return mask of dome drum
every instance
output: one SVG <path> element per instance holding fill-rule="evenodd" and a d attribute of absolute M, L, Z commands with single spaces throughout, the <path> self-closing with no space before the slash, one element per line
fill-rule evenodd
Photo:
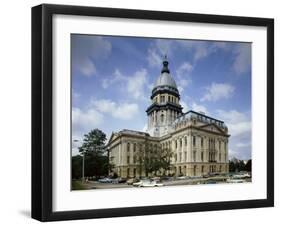
<path fill-rule="evenodd" d="M 155 87 L 152 91 L 151 99 L 153 99 L 156 95 L 161 94 L 167 93 L 168 94 L 174 95 L 174 96 L 179 98 L 180 96 L 180 95 L 177 89 L 167 86 L 163 86 L 159 87 Z"/>

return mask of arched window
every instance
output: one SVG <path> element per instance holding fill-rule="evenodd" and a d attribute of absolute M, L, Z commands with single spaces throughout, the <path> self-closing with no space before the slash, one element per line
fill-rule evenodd
<path fill-rule="evenodd" d="M 129 153 L 130 149 L 130 143 L 127 143 L 127 150 Z"/>
<path fill-rule="evenodd" d="M 196 144 L 196 138 L 197 137 L 193 136 L 193 146 L 197 145 Z"/>
<path fill-rule="evenodd" d="M 196 162 L 196 151 L 193 151 L 193 161 Z"/>
<path fill-rule="evenodd" d="M 163 124 L 164 120 L 164 114 L 161 114 L 161 121 Z"/>

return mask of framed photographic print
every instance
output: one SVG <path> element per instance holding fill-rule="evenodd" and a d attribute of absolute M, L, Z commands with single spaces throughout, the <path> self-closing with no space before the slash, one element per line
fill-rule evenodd
<path fill-rule="evenodd" d="M 47 221 L 127 216 L 264 207 L 274 206 L 274 19 L 152 11 L 43 4 L 32 8 L 32 217 L 41 221 Z"/>

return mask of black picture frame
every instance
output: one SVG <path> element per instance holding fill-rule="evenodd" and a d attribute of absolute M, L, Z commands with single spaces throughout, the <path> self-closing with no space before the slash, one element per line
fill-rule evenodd
<path fill-rule="evenodd" d="M 32 218 L 43 221 L 71 220 L 75 219 L 98 218 L 132 216 L 141 215 L 162 214 L 203 211 L 236 209 L 266 207 L 270 207 L 274 206 L 274 19 L 230 16 L 167 12 L 124 9 L 58 5 L 43 4 L 32 8 Z M 186 204 L 175 204 L 167 205 L 104 209 L 84 210 L 79 210 L 56 212 L 52 210 L 52 114 L 52 100 L 53 96 L 52 91 L 52 19 L 54 14 L 75 15 L 119 18 L 173 21 L 235 25 L 259 26 L 267 28 L 267 140 L 267 198 L 254 200 L 217 202 Z"/>

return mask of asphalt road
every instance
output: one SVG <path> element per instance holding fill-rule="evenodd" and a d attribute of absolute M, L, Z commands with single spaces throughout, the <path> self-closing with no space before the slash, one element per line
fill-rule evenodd
<path fill-rule="evenodd" d="M 212 177 L 210 178 L 204 178 L 192 179 L 174 180 L 170 181 L 166 181 L 160 182 L 166 186 L 187 185 L 204 184 L 211 184 L 209 183 L 219 184 L 226 183 L 226 177 Z M 127 185 L 126 183 L 115 184 L 109 183 L 102 183 L 95 181 L 90 181 L 84 184 L 84 186 L 88 189 L 103 189 L 122 188 L 138 188 L 131 185 Z M 251 182 L 251 179 L 247 179 L 245 183 Z"/>

